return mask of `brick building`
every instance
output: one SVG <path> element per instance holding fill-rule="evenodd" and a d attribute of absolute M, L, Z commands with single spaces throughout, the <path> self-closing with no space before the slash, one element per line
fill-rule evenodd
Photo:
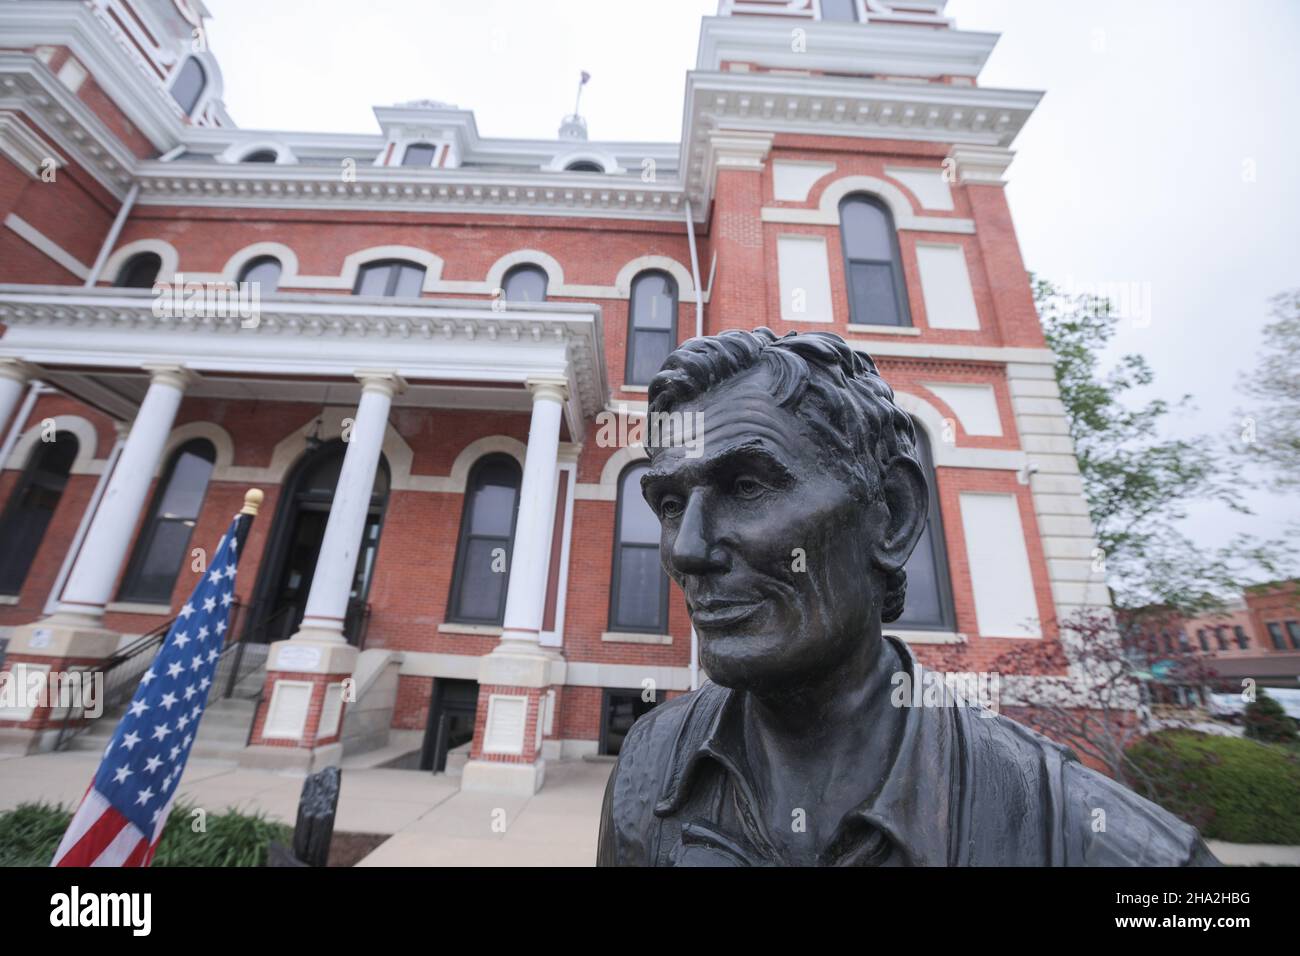
<path fill-rule="evenodd" d="M 0 5 L 0 218 L 0 424 L 2 428 L 0 614 L 10 667 L 102 666 L 177 614 L 199 567 L 251 486 L 266 496 L 241 561 L 229 696 L 212 694 L 204 727 L 234 726 L 223 745 L 247 762 L 303 768 L 404 739 L 434 769 L 468 749 L 462 785 L 534 790 L 550 757 L 613 751 L 636 713 L 702 680 L 685 605 L 657 565 L 655 521 L 636 490 L 644 455 L 627 427 L 644 419 L 647 381 L 675 342 L 729 328 L 834 331 L 873 356 L 917 425 L 936 491 L 927 533 L 909 565 L 909 610 L 895 628 L 928 664 L 955 671 L 996 671 L 1000 656 L 1028 641 L 1057 641 L 1059 619 L 1108 603 L 1071 442 L 1003 189 L 1013 141 L 1041 94 L 977 85 L 997 35 L 964 31 L 944 16 L 944 0 L 726 0 L 701 26 L 698 60 L 686 79 L 681 143 L 606 142 L 589 137 L 582 117 L 565 117 L 556 140 L 484 139 L 471 111 L 426 99 L 377 109 L 374 135 L 241 130 L 225 112 L 218 60 L 196 40 L 206 13 L 200 0 L 18 0 Z M 41 707 L 0 714 L 0 740 L 21 750 L 53 746 L 58 714 Z M 1041 687 L 1072 688 L 1073 674 L 1003 674 L 1003 704 L 1031 704 Z M 217 301 L 222 283 L 239 283 L 243 301 Z"/>

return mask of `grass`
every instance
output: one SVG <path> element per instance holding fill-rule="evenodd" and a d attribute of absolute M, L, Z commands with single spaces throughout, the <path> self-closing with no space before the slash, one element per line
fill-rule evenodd
<path fill-rule="evenodd" d="M 252 867 L 265 865 L 268 846 L 273 839 L 291 845 L 293 828 L 267 819 L 262 813 L 248 814 L 232 810 L 200 817 L 192 804 L 178 802 L 170 814 L 152 864 L 156 867 Z M 21 805 L 10 811 L 0 812 L 0 867 L 48 866 L 72 817 L 72 811 L 61 805 L 37 803 Z M 201 819 L 203 831 L 195 830 Z"/>
<path fill-rule="evenodd" d="M 1232 842 L 1293 845 L 1300 844 L 1300 755 L 1294 746 L 1267 744 L 1244 738 L 1208 735 L 1183 729 L 1152 734 L 1129 750 L 1130 759 L 1151 776 L 1155 787 L 1154 799 L 1171 812 L 1200 829 L 1203 836 Z"/>

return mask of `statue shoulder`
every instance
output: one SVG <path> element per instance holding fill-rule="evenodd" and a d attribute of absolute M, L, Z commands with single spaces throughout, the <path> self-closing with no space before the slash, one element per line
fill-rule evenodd
<path fill-rule="evenodd" d="M 598 858 L 599 865 L 653 865 L 655 838 L 661 821 L 654 813 L 677 753 L 699 734 L 706 733 L 726 694 L 724 689 L 707 682 L 698 690 L 663 702 L 637 720 L 623 741 L 617 761 L 607 784 L 601 818 Z"/>
<path fill-rule="evenodd" d="M 1179 819 L 1168 811 L 1111 778 L 1087 767 L 1074 759 L 1063 766 L 1063 783 L 1065 844 L 1070 865 L 1111 866 L 1212 866 L 1219 865 L 1195 828 Z"/>

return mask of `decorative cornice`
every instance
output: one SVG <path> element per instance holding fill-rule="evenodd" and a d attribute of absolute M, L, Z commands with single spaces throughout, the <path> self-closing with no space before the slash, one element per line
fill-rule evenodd
<path fill-rule="evenodd" d="M 866 27 L 816 21 L 771 18 L 767 17 L 704 17 L 695 68 L 705 71 L 716 71 L 727 61 L 755 63 L 770 68 L 818 70 L 827 72 L 922 76 L 978 76 L 998 39 L 998 34 L 946 29 L 927 29 L 879 24 Z M 804 31 L 799 45 L 792 42 L 792 28 Z"/>
<path fill-rule="evenodd" d="M 13 110 L 0 110 L 0 151 L 17 166 L 29 175 L 39 179 L 48 161 L 55 170 L 66 164 L 66 160 L 50 145 L 21 120 Z"/>
<path fill-rule="evenodd" d="M 1014 158 L 1015 153 L 1011 149 L 1002 147 L 981 147 L 958 145 L 951 150 L 948 157 L 952 162 L 958 181 L 963 184 L 990 185 L 1005 185 L 1004 173 Z"/>
<path fill-rule="evenodd" d="M 20 358 L 41 367 L 140 368 L 145 361 L 174 364 L 179 354 L 194 373 L 243 373 L 353 377 L 359 369 L 386 368 L 410 381 L 440 379 L 523 384 L 529 377 L 564 375 L 578 415 L 592 416 L 604 408 L 609 396 L 600 308 L 566 303 L 545 303 L 497 311 L 482 303 L 426 299 L 405 302 L 367 297 L 303 294 L 263 300 L 255 323 L 248 324 L 239 316 L 187 316 L 154 309 L 154 296 L 116 290 L 87 291 L 65 287 L 0 285 L 0 321 L 9 326 L 0 346 L 0 359 Z"/>

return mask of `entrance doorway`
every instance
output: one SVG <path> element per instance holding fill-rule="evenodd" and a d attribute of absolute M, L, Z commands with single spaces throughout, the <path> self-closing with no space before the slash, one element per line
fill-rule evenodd
<path fill-rule="evenodd" d="M 433 683 L 428 720 L 419 769 L 438 773 L 446 770 L 447 756 L 451 751 L 472 741 L 477 705 L 479 684 L 472 680 L 436 678 Z"/>
<path fill-rule="evenodd" d="M 304 456 L 289 476 L 277 508 L 265 561 L 259 575 L 245 640 L 264 643 L 288 639 L 300 627 L 347 446 L 337 439 Z M 343 633 L 351 644 L 359 643 L 369 616 L 367 601 L 389 490 L 389 469 L 381 455 L 362 537 L 362 543 L 352 582 Z"/>

